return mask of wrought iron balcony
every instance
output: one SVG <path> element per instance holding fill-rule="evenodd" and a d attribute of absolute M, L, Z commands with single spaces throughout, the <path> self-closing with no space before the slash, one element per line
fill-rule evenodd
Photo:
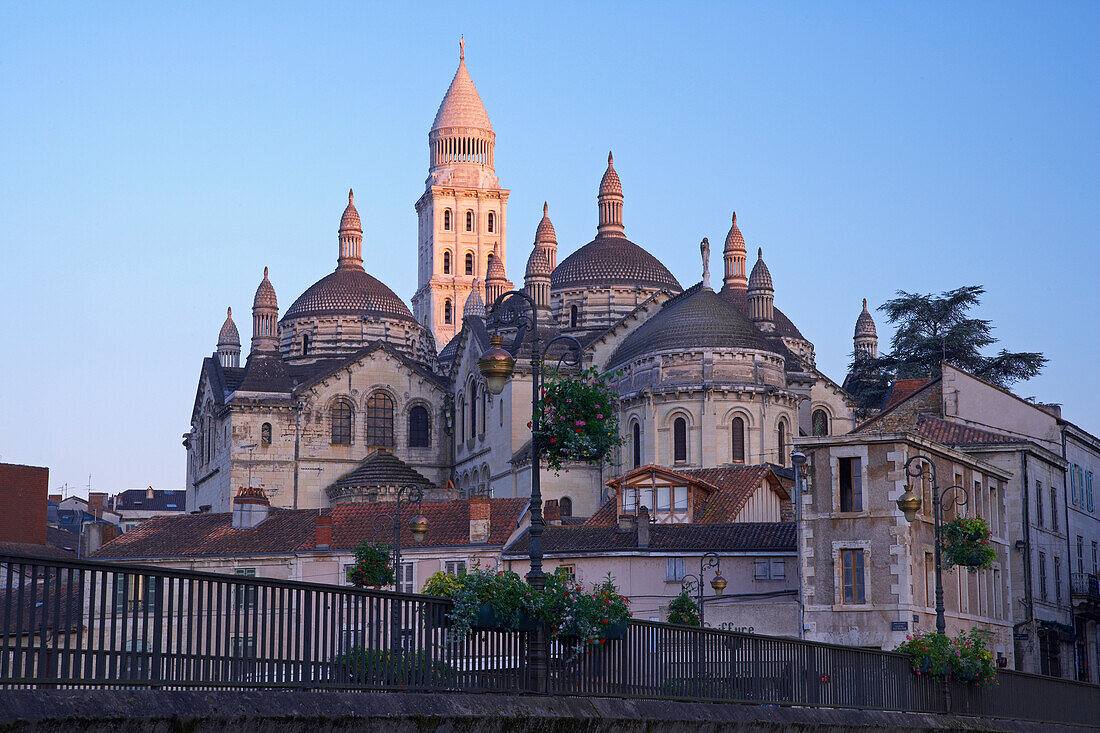
<path fill-rule="evenodd" d="M 1100 602 L 1100 577 L 1093 573 L 1073 573 L 1071 577 L 1071 592 L 1073 597 L 1080 597 L 1084 600 L 1096 601 Z"/>

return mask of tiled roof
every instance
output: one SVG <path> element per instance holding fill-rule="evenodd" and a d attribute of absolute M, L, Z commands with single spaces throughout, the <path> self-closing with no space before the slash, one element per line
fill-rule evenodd
<path fill-rule="evenodd" d="M 795 528 L 793 523 L 729 523 L 725 524 L 651 524 L 648 550 L 710 551 L 793 551 L 795 547 Z M 636 529 L 622 531 L 616 526 L 574 526 L 546 527 L 543 536 L 543 548 L 545 553 L 592 553 L 638 549 Z M 505 555 L 526 555 L 529 545 L 529 532 L 525 532 L 505 550 Z"/>
<path fill-rule="evenodd" d="M 431 130 L 459 127 L 472 127 L 489 131 L 493 129 L 487 112 L 466 67 L 463 54 L 454 77 L 438 109 Z"/>
<path fill-rule="evenodd" d="M 805 341 L 805 338 L 789 318 L 778 308 L 773 306 L 773 318 L 776 329 L 775 334 L 781 337 L 794 338 Z M 718 295 L 735 306 L 744 316 L 749 317 L 749 308 L 746 288 L 742 287 L 723 287 Z"/>
<path fill-rule="evenodd" d="M 0 553 L 5 553 L 47 559 L 68 559 L 77 558 L 80 539 L 75 533 L 53 527 L 47 526 L 46 531 L 46 544 L 39 544 L 12 542 L 0 542 Z"/>
<path fill-rule="evenodd" d="M 470 516 L 470 499 L 422 504 L 421 510 L 430 525 L 422 543 L 415 543 L 407 523 L 416 515 L 417 509 L 415 505 L 403 503 L 400 518 L 402 547 L 460 546 L 469 544 Z M 338 505 L 332 509 L 333 525 L 333 548 L 352 549 L 364 540 L 388 540 L 393 530 L 380 535 L 376 533 L 373 524 L 375 517 L 381 514 L 393 515 L 394 503 L 389 502 Z M 490 533 L 487 544 L 502 545 L 517 527 L 517 523 L 529 500 L 525 498 L 490 498 Z"/>
<path fill-rule="evenodd" d="M 571 254 L 558 264 L 551 276 L 551 287 L 553 291 L 580 286 L 605 286 L 618 285 L 665 288 L 675 291 L 682 289 L 678 281 L 658 259 L 641 247 L 621 236 L 601 235 Z"/>
<path fill-rule="evenodd" d="M 731 523 L 751 496 L 765 481 L 771 469 L 767 466 L 735 466 L 722 468 L 684 470 L 679 472 L 686 476 L 699 479 L 715 486 L 718 490 L 709 497 L 701 514 L 696 517 L 696 523 Z"/>
<path fill-rule="evenodd" d="M 1024 439 L 987 431 L 961 424 L 947 421 L 930 415 L 918 414 L 915 432 L 931 441 L 945 445 L 984 445 L 1006 443 L 1019 443 Z"/>
<path fill-rule="evenodd" d="M 617 507 L 616 500 L 613 498 L 604 502 L 584 523 L 585 526 L 611 526 L 615 524 L 617 516 Z"/>
<path fill-rule="evenodd" d="M 287 368 L 279 354 L 253 353 L 248 358 L 241 383 L 237 387 L 237 391 L 246 392 L 275 393 L 290 393 L 294 387 Z"/>
<path fill-rule="evenodd" d="M 897 379 L 891 387 L 890 391 L 882 408 L 883 411 L 887 410 L 898 404 L 933 381 L 930 378 L 924 377 L 923 378 L 903 379 Z"/>
<path fill-rule="evenodd" d="M 234 346 L 239 347 L 241 344 L 238 330 L 232 318 L 232 313 L 231 308 L 227 308 L 227 317 L 219 333 L 218 344 L 219 348 L 223 346 Z"/>
<path fill-rule="evenodd" d="M 171 511 L 185 511 L 185 490 L 154 490 L 151 498 L 147 489 L 131 489 L 120 492 L 113 497 L 112 509 L 116 511 L 133 510 L 149 511 L 151 510 L 173 512 Z"/>
<path fill-rule="evenodd" d="M 377 451 L 360 463 L 356 468 L 333 483 L 332 488 L 375 488 L 399 486 L 413 484 L 426 488 L 432 486 L 432 482 L 389 451 Z"/>
<path fill-rule="evenodd" d="M 773 290 L 773 283 L 771 275 L 762 257 L 762 249 L 758 249 L 758 259 L 753 268 L 748 279 L 748 290 L 763 289 Z"/>

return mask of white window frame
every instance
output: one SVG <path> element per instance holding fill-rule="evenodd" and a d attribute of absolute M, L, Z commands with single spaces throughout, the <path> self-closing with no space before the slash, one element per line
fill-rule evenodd
<path fill-rule="evenodd" d="M 831 500 L 833 513 L 846 517 L 856 517 L 869 514 L 867 466 L 868 468 L 868 452 L 866 446 L 834 448 L 830 453 L 831 481 Z M 861 510 L 852 512 L 840 512 L 840 462 L 841 458 L 860 458 L 860 480 Z"/>
<path fill-rule="evenodd" d="M 845 540 L 832 542 L 832 554 L 834 570 L 834 610 L 869 609 L 873 604 L 873 587 L 871 581 L 871 547 L 870 540 Z M 843 566 L 841 555 L 841 550 L 862 550 L 863 554 L 864 579 L 864 601 L 860 603 L 845 603 L 843 599 Z"/>

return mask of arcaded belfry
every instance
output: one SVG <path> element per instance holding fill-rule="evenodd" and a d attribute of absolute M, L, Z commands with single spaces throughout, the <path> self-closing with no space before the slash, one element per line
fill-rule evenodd
<path fill-rule="evenodd" d="M 541 311 L 540 316 L 549 315 L 551 274 L 557 263 L 557 245 L 556 232 L 548 214 L 548 203 L 544 201 L 543 216 L 537 228 L 533 248 L 527 263 L 524 282 L 525 290 Z"/>
<path fill-rule="evenodd" d="M 418 288 L 411 301 L 416 319 L 433 333 L 439 349 L 448 343 L 461 328 L 461 315 L 467 297 L 476 287 L 484 303 L 492 304 L 484 289 L 489 283 L 489 259 L 492 254 L 504 270 L 507 262 L 506 230 L 508 190 L 501 188 L 494 169 L 495 131 L 465 64 L 464 41 L 460 41 L 459 66 L 439 107 L 429 134 L 429 172 L 424 193 L 416 203 L 418 218 Z M 508 283 L 502 292 L 512 289 L 512 284 Z M 501 285 L 499 271 L 495 280 Z"/>
<path fill-rule="evenodd" d="M 227 310 L 227 317 L 220 330 L 217 346 L 217 353 L 222 367 L 238 367 L 241 350 L 240 336 L 232 317 L 232 310 L 230 306 Z"/>
<path fill-rule="evenodd" d="M 854 336 L 854 352 L 857 357 L 865 356 L 877 359 L 877 330 L 873 319 L 867 308 L 867 299 L 863 298 L 863 308 L 856 322 Z"/>

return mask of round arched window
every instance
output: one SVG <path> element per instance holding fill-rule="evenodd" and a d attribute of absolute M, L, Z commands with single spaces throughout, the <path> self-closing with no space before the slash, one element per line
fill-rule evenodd
<path fill-rule="evenodd" d="M 829 435 L 829 416 L 824 410 L 818 409 L 813 412 L 812 417 L 812 436 L 825 436 Z"/>

